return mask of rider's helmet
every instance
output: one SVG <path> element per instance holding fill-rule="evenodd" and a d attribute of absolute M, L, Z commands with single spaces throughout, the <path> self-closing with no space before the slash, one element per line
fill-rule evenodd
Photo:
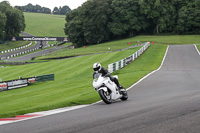
<path fill-rule="evenodd" d="M 93 68 L 94 71 L 96 72 L 100 70 L 101 70 L 101 64 L 99 63 L 94 63 Z"/>

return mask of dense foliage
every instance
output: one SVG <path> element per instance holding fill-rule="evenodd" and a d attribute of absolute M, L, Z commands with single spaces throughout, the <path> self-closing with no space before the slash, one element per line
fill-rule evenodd
<path fill-rule="evenodd" d="M 18 35 L 22 32 L 20 31 L 24 31 L 25 27 L 25 22 L 24 15 L 22 11 L 12 7 L 10 5 L 7 1 L 4 1 L 0 3 L 0 42 L 6 37 L 7 37 L 20 36 Z"/>
<path fill-rule="evenodd" d="M 32 12 L 39 13 L 43 13 L 52 14 L 50 13 L 64 15 L 69 12 L 72 10 L 67 6 L 59 7 L 60 8 L 56 7 L 54 8 L 52 12 L 51 9 L 44 7 L 40 7 L 42 6 L 35 4 L 37 5 L 33 5 L 29 3 L 28 5 L 22 6 L 15 6 L 15 8 L 22 10 L 24 12 Z"/>
<path fill-rule="evenodd" d="M 30 12 L 41 13 L 45 13 L 50 14 L 51 12 L 51 10 L 50 9 L 45 7 L 41 7 L 41 6 L 36 4 L 35 6 L 31 4 L 29 4 L 25 6 L 15 6 L 15 8 L 17 8 L 23 11 L 24 12 Z"/>
<path fill-rule="evenodd" d="M 89 0 L 80 7 L 66 14 L 65 33 L 73 43 L 78 46 L 81 46 L 89 44 L 95 44 L 116 38 L 129 37 L 140 34 L 161 34 L 165 33 L 176 34 L 200 34 L 200 0 L 137 0 Z"/>
<path fill-rule="evenodd" d="M 65 14 L 71 11 L 71 10 L 68 6 L 64 6 L 62 7 L 58 7 L 60 8 L 56 7 L 54 8 L 53 13 L 54 14 L 67 15 Z"/>

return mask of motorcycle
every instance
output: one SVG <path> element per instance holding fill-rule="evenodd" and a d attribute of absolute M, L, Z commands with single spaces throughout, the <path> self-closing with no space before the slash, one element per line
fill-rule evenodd
<path fill-rule="evenodd" d="M 93 86 L 95 89 L 99 94 L 101 98 L 106 104 L 110 104 L 114 101 L 120 99 L 124 101 L 128 99 L 128 95 L 126 90 L 124 88 L 120 91 L 116 84 L 115 83 L 111 81 L 109 77 L 105 77 L 100 73 L 96 73 L 94 76 L 93 82 Z M 118 80 L 118 76 L 113 76 L 116 77 Z"/>

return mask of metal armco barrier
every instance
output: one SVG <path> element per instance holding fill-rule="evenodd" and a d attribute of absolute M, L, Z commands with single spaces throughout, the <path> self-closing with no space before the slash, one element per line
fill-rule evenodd
<path fill-rule="evenodd" d="M 108 65 L 108 70 L 110 73 L 114 73 L 113 72 L 118 70 L 124 67 L 136 59 L 150 46 L 150 42 L 146 42 L 145 45 L 133 54 L 129 56 L 126 58 L 114 63 Z"/>
<path fill-rule="evenodd" d="M 32 77 L 26 78 L 21 78 L 13 80 L 6 81 L 0 82 L 0 90 L 3 91 L 10 90 L 23 87 L 30 85 L 32 83 L 39 82 L 50 81 L 54 80 L 54 74 L 47 74 L 49 75 L 44 75 Z"/>

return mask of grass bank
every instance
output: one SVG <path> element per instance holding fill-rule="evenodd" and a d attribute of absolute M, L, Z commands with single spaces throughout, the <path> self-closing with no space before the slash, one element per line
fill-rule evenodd
<path fill-rule="evenodd" d="M 2 51 L 9 50 L 14 48 L 18 48 L 19 47 L 24 46 L 30 43 L 29 41 L 10 41 L 5 44 L 0 44 L 0 53 Z"/>
<path fill-rule="evenodd" d="M 64 32 L 65 24 L 65 15 L 54 15 L 48 14 L 36 13 L 24 12 L 25 19 L 26 23 L 26 27 L 25 32 L 32 34 L 36 36 L 40 36 L 57 37 L 62 37 L 66 36 Z"/>
<path fill-rule="evenodd" d="M 63 107 L 84 104 L 89 104 L 101 99 L 99 97 L 92 87 L 92 74 L 93 72 L 92 67 L 94 62 L 101 62 L 104 67 L 111 63 L 117 61 L 130 55 L 134 53 L 139 48 L 133 48 L 125 51 L 109 53 L 97 55 L 93 55 L 75 58 L 64 60 L 52 61 L 44 63 L 34 64 L 19 66 L 5 67 L 0 69 L 1 77 L 4 80 L 14 79 L 20 77 L 18 76 L 27 77 L 37 75 L 41 75 L 45 74 L 54 73 L 55 75 L 55 81 L 51 81 L 42 83 L 37 83 L 31 86 L 5 92 L 0 92 L 0 117 L 7 117 L 38 111 L 48 110 Z M 118 74 L 121 84 L 127 88 L 148 73 L 158 68 L 159 67 L 165 52 L 167 45 L 152 45 L 141 57 L 134 62 L 130 64 L 126 67 L 113 74 Z"/>
<path fill-rule="evenodd" d="M 176 35 L 172 36 L 138 36 L 130 38 L 119 40 L 114 41 L 105 43 L 102 43 L 97 45 L 93 45 L 87 46 L 84 48 L 83 47 L 72 50 L 67 48 L 53 53 L 51 53 L 45 56 L 38 57 L 37 59 L 56 58 L 58 57 L 73 56 L 81 55 L 94 53 L 105 52 L 109 51 L 122 49 L 130 46 L 135 45 L 140 43 L 149 41 L 154 42 L 155 45 L 168 45 L 191 44 L 195 44 L 200 43 L 200 35 Z M 130 45 L 128 45 L 128 42 L 130 42 Z"/>
<path fill-rule="evenodd" d="M 105 43 L 100 44 L 96 45 L 85 46 L 85 48 L 83 47 L 74 49 L 64 48 L 55 52 L 47 54 L 48 55 L 37 57 L 37 59 L 41 59 L 56 58 L 60 57 L 75 56 L 85 55 L 104 52 L 114 51 L 122 49 L 139 44 L 138 42 L 131 43 L 129 46 L 127 40 L 122 40 L 124 41 L 117 41 Z"/>

